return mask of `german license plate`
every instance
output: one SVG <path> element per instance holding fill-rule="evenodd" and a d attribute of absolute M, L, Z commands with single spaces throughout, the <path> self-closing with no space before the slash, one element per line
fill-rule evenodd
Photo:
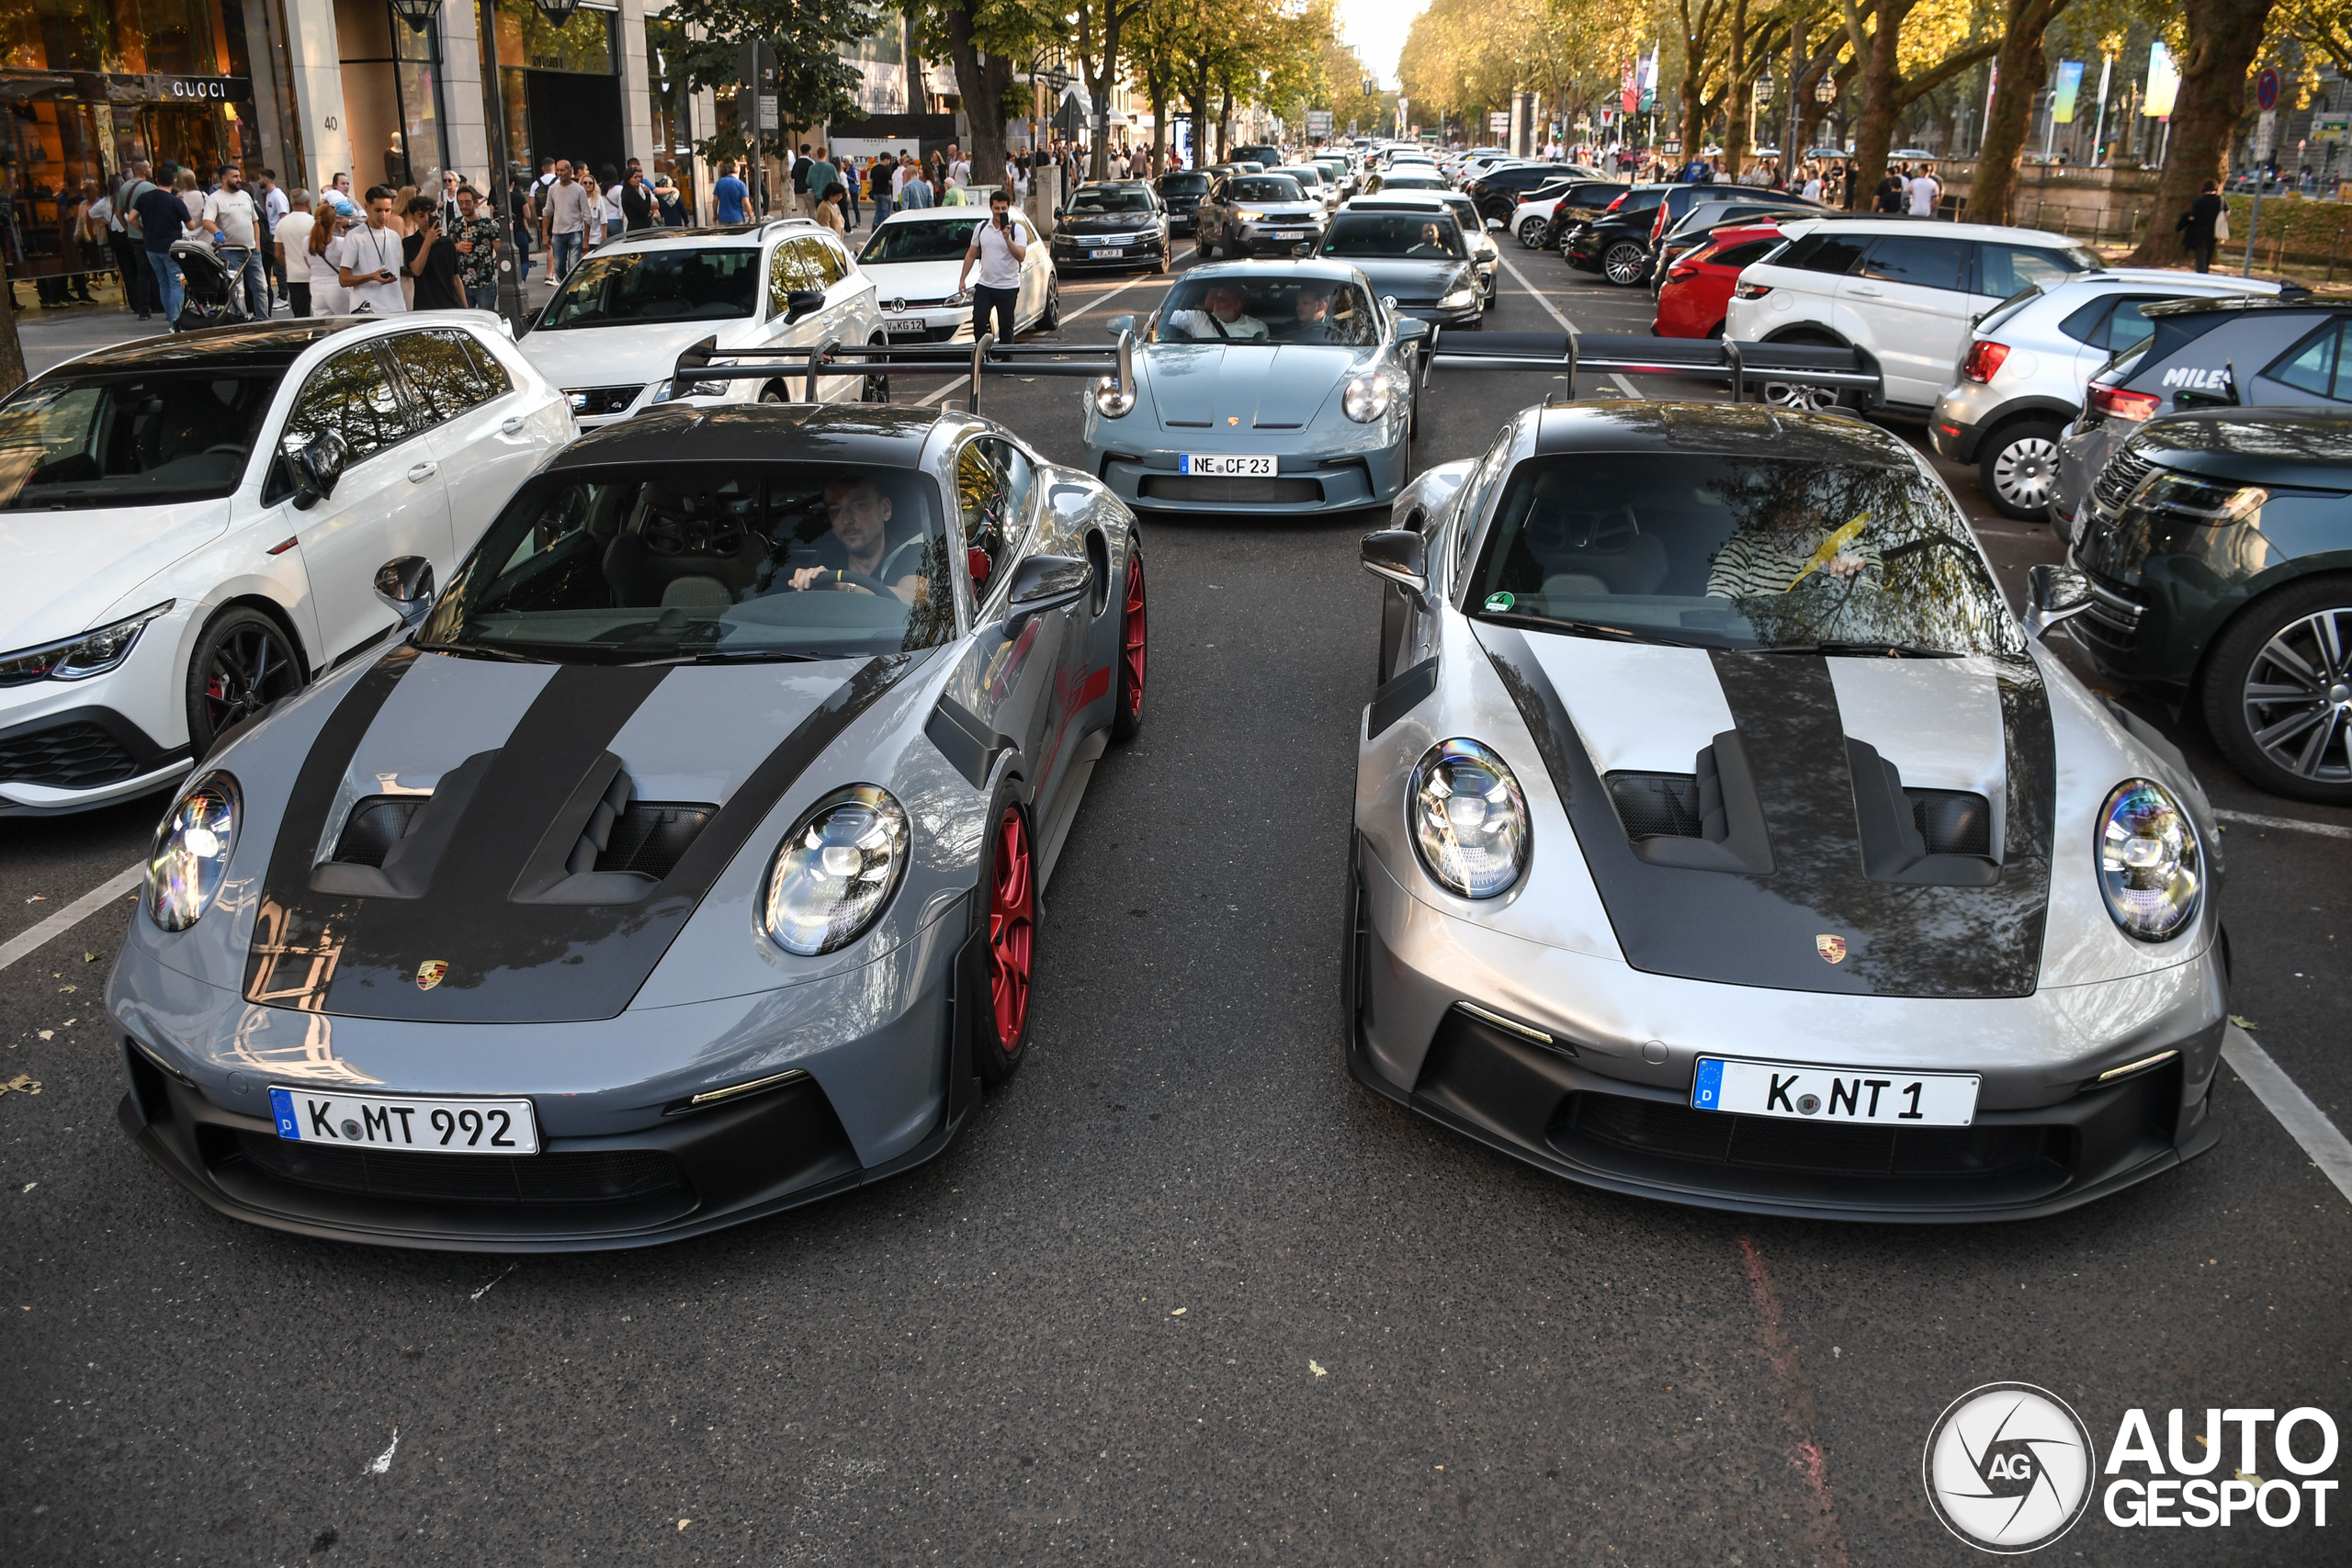
<path fill-rule="evenodd" d="M 1291 240 L 1302 240 L 1308 237 L 1308 231 L 1304 230 L 1291 230 L 1289 231 L 1277 231 L 1275 237 L 1279 239 Z"/>
<path fill-rule="evenodd" d="M 1114 259 L 1123 256 L 1125 253 L 1123 248 L 1115 247 L 1096 248 L 1090 251 L 1090 259 Z"/>
<path fill-rule="evenodd" d="M 288 1141 L 433 1153 L 523 1155 L 540 1151 L 532 1100 L 526 1099 L 409 1097 L 334 1093 L 273 1086 L 269 1091 L 278 1137 Z"/>
<path fill-rule="evenodd" d="M 1271 456 L 1212 455 L 1187 454 L 1180 456 L 1180 474 L 1216 477 L 1274 477 L 1277 472 L 1277 459 Z"/>
<path fill-rule="evenodd" d="M 1708 1058 L 1698 1061 L 1690 1103 L 1696 1109 L 1738 1114 L 1831 1122 L 1892 1125 L 1962 1126 L 1972 1125 L 1980 1080 L 1974 1074 L 1924 1074 Z"/>

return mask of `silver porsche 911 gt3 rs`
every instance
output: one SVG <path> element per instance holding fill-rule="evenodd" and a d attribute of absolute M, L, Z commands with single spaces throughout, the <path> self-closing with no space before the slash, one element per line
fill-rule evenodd
<path fill-rule="evenodd" d="M 639 1245 L 714 1228 L 854 1186 L 926 1159 L 955 1135 L 982 1084 L 1007 1080 L 1023 1058 L 1036 903 L 1097 756 L 1142 724 L 1146 652 L 1144 568 L 1132 516 L 1091 477 L 1050 466 L 1004 430 L 967 415 L 929 410 L 787 405 L 657 411 L 568 446 L 509 501 L 436 604 L 415 558 L 388 564 L 379 586 L 415 626 L 400 648 L 293 697 L 214 753 L 167 814 L 108 994 L 130 1082 L 119 1116 L 138 1145 L 215 1209 L 277 1229 L 410 1246 L 504 1250 Z"/>
<path fill-rule="evenodd" d="M 1364 559 L 1388 583 L 1378 687 L 1362 729 L 1345 971 L 1351 1069 L 1365 1085 L 1496 1146 L 1588 1184 L 1724 1208 L 1885 1220 L 1984 1219 L 2045 1213 L 2113 1191 L 2204 1151 L 2225 1012 L 2217 838 L 2209 806 L 2179 754 L 2144 725 L 2091 694 L 2016 623 L 1955 502 L 1909 447 L 1858 421 L 1738 406 L 1632 402 L 1527 410 L 1480 460 L 1432 469 L 1406 491 Z"/>

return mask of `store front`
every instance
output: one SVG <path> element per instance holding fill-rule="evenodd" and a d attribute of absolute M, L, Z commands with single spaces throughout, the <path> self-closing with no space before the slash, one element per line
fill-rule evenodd
<path fill-rule="evenodd" d="M 6 135 L 0 137 L 0 254 L 12 276 L 48 276 L 108 266 L 101 247 L 84 246 L 74 235 L 74 214 L 136 159 L 176 163 L 209 174 L 222 163 L 254 164 L 261 154 L 250 79 L 243 6 L 231 0 L 143 0 L 137 7 L 101 0 L 13 0 L 0 17 L 0 107 L 6 110 Z"/>
<path fill-rule="evenodd" d="M 514 162 L 536 171 L 542 158 L 585 162 L 592 170 L 624 167 L 627 159 L 615 9 L 582 6 L 559 29 L 527 0 L 498 0 L 498 42 L 510 153 Z"/>
<path fill-rule="evenodd" d="M 398 18 L 387 0 L 335 0 L 335 25 L 347 137 L 356 166 L 347 171 L 360 192 L 379 183 L 399 188 L 435 189 L 448 158 L 441 92 L 439 17 L 421 31 Z"/>

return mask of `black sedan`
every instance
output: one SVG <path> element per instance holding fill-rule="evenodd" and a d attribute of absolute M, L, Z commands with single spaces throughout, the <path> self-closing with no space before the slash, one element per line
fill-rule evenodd
<path fill-rule="evenodd" d="M 2144 422 L 2105 465 L 2076 516 L 2071 563 L 2081 574 L 2063 581 L 2052 610 L 2101 672 L 2198 703 L 2219 749 L 2248 781 L 2282 796 L 2352 807 L 2352 387 L 2332 379 L 2319 397 L 2340 406 L 2292 409 L 2214 408 Z M 2330 323 L 2323 357 L 2339 354 L 2337 327 Z"/>
<path fill-rule="evenodd" d="M 1398 212 L 1360 209 L 1352 202 L 1335 215 L 1318 253 L 1324 257 L 1347 259 L 1364 274 L 1379 295 L 1393 301 L 1401 313 L 1458 330 L 1476 330 L 1482 323 L 1484 295 L 1466 239 L 1451 211 Z"/>
<path fill-rule="evenodd" d="M 1162 175 L 1157 182 L 1158 196 L 1167 214 L 1170 233 L 1192 234 L 1196 231 L 1195 207 L 1208 191 L 1211 182 L 1209 175 L 1196 171 L 1180 171 Z"/>
<path fill-rule="evenodd" d="M 1057 271 L 1064 275 L 1092 270 L 1124 270 L 1165 271 L 1170 256 L 1169 222 L 1147 181 L 1090 183 L 1073 192 L 1066 208 L 1057 209 L 1050 254 Z"/>
<path fill-rule="evenodd" d="M 1651 263 L 1651 242 L 1659 206 L 1670 186 L 1636 186 L 1619 198 L 1598 218 L 1570 227 L 1562 234 L 1561 250 L 1568 263 L 1581 270 L 1600 273 L 1614 285 L 1632 288 L 1647 278 Z"/>
<path fill-rule="evenodd" d="M 1323 237 L 1326 212 L 1319 197 L 1307 194 L 1293 177 L 1270 174 L 1232 175 L 1216 180 L 1197 209 L 1197 246 L 1203 260 L 1220 254 L 1229 259 L 1245 259 L 1254 255 L 1296 256 L 1311 254 Z"/>

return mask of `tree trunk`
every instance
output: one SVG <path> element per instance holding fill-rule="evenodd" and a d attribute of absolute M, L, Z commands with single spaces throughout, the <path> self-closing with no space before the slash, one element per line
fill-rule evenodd
<path fill-rule="evenodd" d="M 1230 134 L 1229 122 L 1233 106 L 1233 85 L 1228 82 L 1221 86 L 1219 110 L 1216 124 L 1218 163 L 1227 162 Z"/>
<path fill-rule="evenodd" d="M 2137 266 L 2181 263 L 2187 254 L 2172 220 L 2188 209 L 2207 181 L 2223 178 L 2232 137 L 2243 112 L 2246 73 L 2261 44 L 2274 0 L 2185 0 L 2188 37 L 2171 125 L 2171 138 L 2145 237 L 2125 262 Z"/>
<path fill-rule="evenodd" d="M 8 274 L 4 264 L 0 264 L 0 397 L 12 392 L 28 378 L 18 327 L 17 302 L 13 279 Z"/>
<path fill-rule="evenodd" d="M 1147 72 L 1147 81 L 1153 118 L 1152 168 L 1155 173 L 1164 173 L 1167 168 L 1166 154 L 1169 138 L 1168 115 L 1170 94 L 1168 74 L 1155 67 Z"/>
<path fill-rule="evenodd" d="M 973 187 L 981 190 L 1001 181 L 1006 163 L 1003 97 L 1012 82 L 1012 61 L 994 55 L 982 59 L 973 41 L 972 14 L 965 6 L 944 11 L 954 67 L 969 129 Z"/>
<path fill-rule="evenodd" d="M 1728 85 L 1725 99 L 1727 107 L 1725 133 L 1722 140 L 1723 152 L 1719 172 L 1736 181 L 1748 145 L 1747 111 L 1748 107 L 1747 0 L 1735 0 L 1731 16 L 1726 68 Z"/>
<path fill-rule="evenodd" d="M 1849 167 L 1849 188 L 1854 198 L 1849 204 L 1858 209 L 1871 197 L 1884 175 L 1897 118 L 1902 108 L 1902 80 L 1897 53 L 1901 26 L 1918 0 L 1880 0 L 1875 9 L 1876 29 L 1866 40 L 1868 48 L 1860 73 L 1864 101 L 1855 125 L 1855 150 Z"/>
<path fill-rule="evenodd" d="M 2030 128 L 2034 85 L 2044 80 L 2047 67 L 2043 40 L 2047 24 L 2060 7 L 2036 0 L 2009 6 L 2003 44 L 1996 61 L 1996 83 L 1984 138 L 1968 202 L 1968 220 L 2006 225 L 2013 206 L 2019 157 Z M 2005 77 L 2014 85 L 2008 92 L 1998 91 L 1997 79 Z"/>

